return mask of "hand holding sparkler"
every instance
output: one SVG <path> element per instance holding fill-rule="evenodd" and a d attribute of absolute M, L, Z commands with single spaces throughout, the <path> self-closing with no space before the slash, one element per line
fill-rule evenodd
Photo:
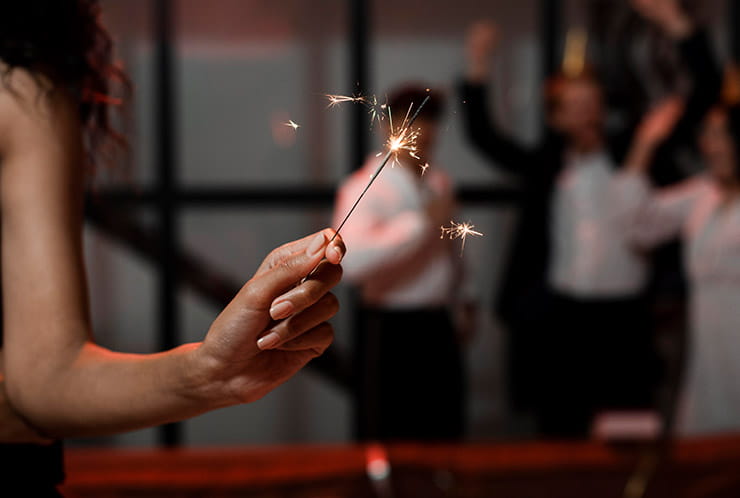
<path fill-rule="evenodd" d="M 213 323 L 204 341 L 193 350 L 193 357 L 189 370 L 198 374 L 217 405 L 224 406 L 256 400 L 289 378 L 312 359 L 319 355 L 331 344 L 333 336 L 332 327 L 326 322 L 338 311 L 338 301 L 331 291 L 340 281 L 342 273 L 339 263 L 346 251 L 341 237 L 334 237 L 333 230 L 327 229 L 316 234 L 281 246 L 268 255 L 255 273 Z M 311 277 L 299 285 L 294 285 L 318 264 L 317 269 Z"/>

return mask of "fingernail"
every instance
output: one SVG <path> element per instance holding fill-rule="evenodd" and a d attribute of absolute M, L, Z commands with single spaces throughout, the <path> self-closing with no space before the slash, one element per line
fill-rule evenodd
<path fill-rule="evenodd" d="M 325 238 L 323 233 L 320 233 L 312 240 L 307 249 L 307 253 L 309 257 L 315 257 L 323 250 L 325 242 Z"/>
<path fill-rule="evenodd" d="M 337 247 L 335 246 L 331 248 L 331 249 L 336 256 L 336 257 L 338 260 L 340 263 L 343 257 L 343 254 L 341 250 Z"/>
<path fill-rule="evenodd" d="M 280 341 L 280 338 L 278 334 L 273 332 L 259 339 L 257 342 L 258 347 L 263 350 L 273 349 Z"/>
<path fill-rule="evenodd" d="M 271 307 L 270 312 L 271 317 L 276 320 L 282 319 L 288 317 L 293 312 L 294 308 L 293 304 L 289 301 L 283 301 Z"/>

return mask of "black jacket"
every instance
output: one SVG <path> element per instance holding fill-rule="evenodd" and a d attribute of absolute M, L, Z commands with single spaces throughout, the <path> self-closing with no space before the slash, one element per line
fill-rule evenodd
<path fill-rule="evenodd" d="M 496 128 L 489 115 L 485 87 L 465 82 L 461 86 L 463 119 L 467 136 L 477 149 L 500 168 L 519 177 L 522 189 L 519 218 L 499 294 L 499 300 L 496 307 L 500 317 L 507 323 L 530 319 L 538 310 L 538 302 L 546 295 L 546 283 L 550 253 L 550 206 L 556 180 L 563 167 L 565 141 L 552 130 L 548 130 L 543 141 L 538 145 L 530 148 L 522 146 L 504 135 Z M 722 78 L 706 33 L 698 30 L 693 35 L 679 44 L 683 60 L 693 78 L 693 90 L 687 101 L 685 113 L 668 141 L 659 149 L 652 172 L 654 182 L 660 185 L 676 181 L 674 156 L 677 148 L 693 142 L 695 129 L 718 98 L 722 82 Z M 629 129 L 608 139 L 609 148 L 616 164 L 622 164 L 635 129 Z"/>

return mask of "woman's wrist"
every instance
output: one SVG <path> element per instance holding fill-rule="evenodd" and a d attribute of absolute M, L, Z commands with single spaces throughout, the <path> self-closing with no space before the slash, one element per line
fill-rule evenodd
<path fill-rule="evenodd" d="M 217 361 L 205 352 L 201 343 L 191 343 L 179 347 L 171 352 L 179 356 L 178 368 L 180 383 L 180 397 L 193 401 L 203 412 L 238 404 L 239 400 L 228 390 L 228 384 L 219 373 L 221 369 Z"/>

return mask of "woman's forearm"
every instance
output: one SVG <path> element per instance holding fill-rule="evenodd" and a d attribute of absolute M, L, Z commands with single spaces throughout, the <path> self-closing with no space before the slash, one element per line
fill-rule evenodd
<path fill-rule="evenodd" d="M 208 384 L 204 369 L 196 363 L 193 353 L 197 345 L 188 345 L 163 353 L 148 355 L 137 355 L 114 353 L 90 343 L 83 346 L 74 362 L 67 368 L 57 370 L 44 368 L 28 369 L 29 375 L 8 379 L 7 389 L 10 400 L 19 413 L 35 427 L 46 435 L 54 438 L 65 437 L 105 435 L 157 425 L 191 417 L 212 409 L 233 404 L 220 389 Z"/>

